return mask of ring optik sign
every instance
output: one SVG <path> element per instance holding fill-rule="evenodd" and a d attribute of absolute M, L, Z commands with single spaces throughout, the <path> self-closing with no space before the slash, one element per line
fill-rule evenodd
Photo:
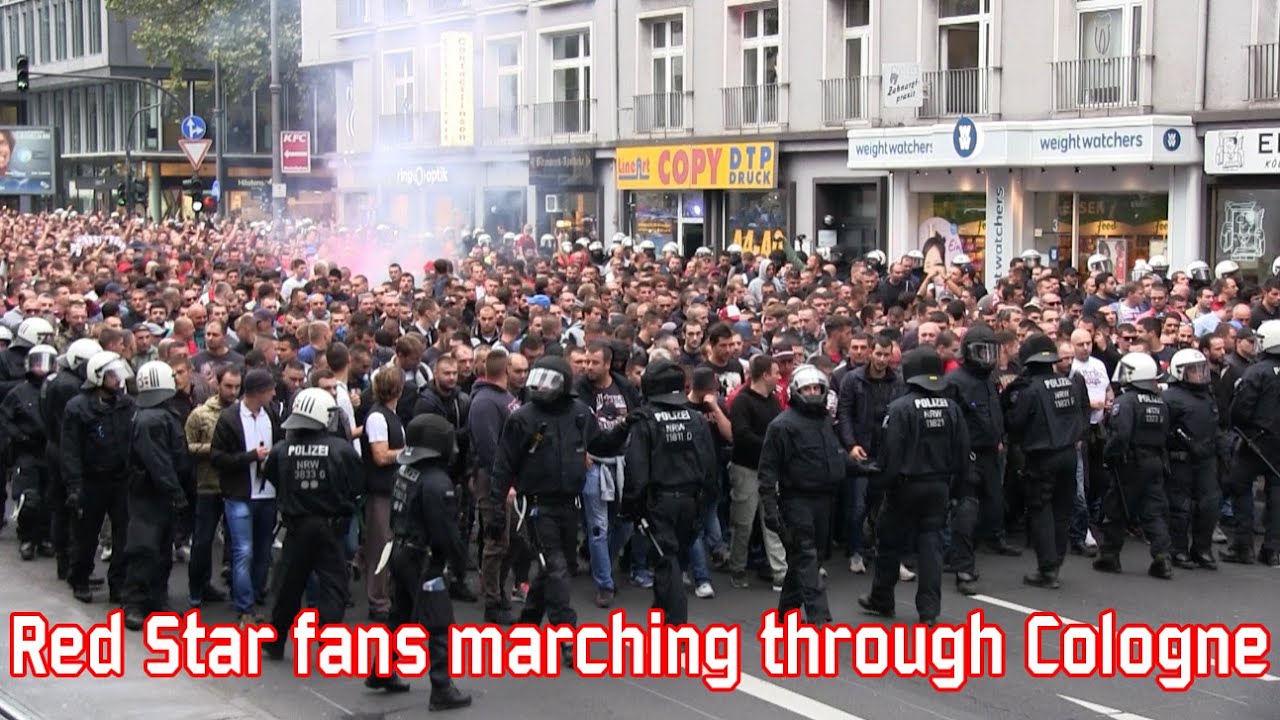
<path fill-rule="evenodd" d="M 429 168 L 420 165 L 412 168 L 402 168 L 397 171 L 395 177 L 396 183 L 418 187 L 448 183 L 449 179 L 448 170 L 444 167 L 440 166 Z"/>
<path fill-rule="evenodd" d="M 281 172 L 287 174 L 306 174 L 311 172 L 311 137 L 309 131 L 281 131 L 280 136 L 281 158 Z"/>

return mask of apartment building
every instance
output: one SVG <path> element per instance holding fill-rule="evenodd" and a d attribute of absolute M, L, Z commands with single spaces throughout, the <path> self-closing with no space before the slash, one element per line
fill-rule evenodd
<path fill-rule="evenodd" d="M 1211 167 L 1201 145 L 1205 130 L 1254 128 L 1253 134 L 1226 138 L 1236 144 L 1280 137 L 1267 123 L 1280 106 L 1277 0 L 1034 0 L 341 0 L 304 5 L 304 63 L 334 72 L 340 121 L 334 165 L 344 215 L 373 217 L 428 232 L 483 224 L 491 232 L 533 224 L 538 232 L 596 233 L 607 242 L 615 232 L 680 245 L 686 255 L 702 244 L 768 251 L 799 235 L 805 248 L 840 247 L 846 252 L 923 250 L 933 262 L 965 254 L 992 279 L 1017 253 L 1036 247 L 1050 262 L 1079 265 L 1094 252 L 1111 254 L 1123 270 L 1137 259 L 1163 253 L 1176 264 L 1227 257 L 1260 266 L 1276 253 L 1259 245 L 1280 198 L 1268 160 Z"/>

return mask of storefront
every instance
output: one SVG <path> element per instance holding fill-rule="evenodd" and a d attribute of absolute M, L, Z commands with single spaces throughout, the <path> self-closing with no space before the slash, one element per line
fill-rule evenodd
<path fill-rule="evenodd" d="M 420 164 L 408 164 L 395 168 L 383 186 L 380 199 L 379 221 L 389 226 L 442 235 L 446 229 L 470 228 L 475 219 L 475 190 L 477 186 L 477 170 L 472 164 L 444 164 L 427 162 Z"/>
<path fill-rule="evenodd" d="M 1208 187 L 1207 233 L 1202 251 L 1211 267 L 1224 260 L 1236 261 L 1249 282 L 1264 283 L 1279 252 L 1280 224 L 1280 127 L 1236 127 L 1205 132 L 1204 170 Z"/>
<path fill-rule="evenodd" d="M 819 248 L 838 249 L 845 258 L 861 257 L 875 249 L 884 249 L 885 237 L 883 230 L 888 172 L 870 171 L 851 175 L 847 168 L 848 150 L 846 142 L 833 144 L 830 140 L 799 140 L 784 143 L 780 150 L 781 156 L 780 174 L 794 191 L 794 238 L 807 252 Z"/>
<path fill-rule="evenodd" d="M 535 151 L 529 153 L 529 182 L 535 189 L 536 213 L 535 231 L 538 236 L 545 233 L 566 234 L 571 240 L 597 232 L 602 199 L 595 175 L 595 158 L 593 150 L 568 149 L 567 150 Z"/>
<path fill-rule="evenodd" d="M 963 252 L 980 270 L 989 286 L 1007 270 L 1010 260 L 1029 247 L 1038 250 L 1051 265 L 1083 267 L 1095 251 L 1111 255 L 1118 270 L 1127 273 L 1134 260 L 1164 253 L 1176 267 L 1199 256 L 1201 156 L 1190 118 L 1152 116 L 1061 121 L 976 123 L 964 116 L 947 125 L 850 131 L 849 168 L 856 171 L 889 169 L 889 254 L 895 257 L 915 248 L 925 253 L 927 264 L 939 264 Z"/>
<path fill-rule="evenodd" d="M 618 147 L 615 164 L 617 189 L 625 193 L 623 230 L 636 242 L 651 241 L 659 248 L 672 241 L 678 245 L 683 256 L 690 257 L 701 246 L 720 248 L 737 243 L 744 251 L 765 254 L 784 247 L 790 234 L 791 195 L 778 185 L 777 143 L 760 142 L 705 145 Z"/>

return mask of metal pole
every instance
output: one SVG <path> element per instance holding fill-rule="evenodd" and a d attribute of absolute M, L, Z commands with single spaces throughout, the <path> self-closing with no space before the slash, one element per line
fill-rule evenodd
<path fill-rule="evenodd" d="M 278 44 L 279 4 L 278 0 L 270 0 L 270 55 L 271 79 L 269 88 L 271 100 L 272 187 L 272 199 L 274 226 L 277 236 L 281 232 L 285 206 L 285 198 L 278 196 L 277 190 L 282 184 L 281 148 L 279 142 L 280 132 L 282 128 L 282 110 L 280 101 L 281 89 Z"/>
<path fill-rule="evenodd" d="M 141 113 L 153 110 L 162 106 L 162 101 L 155 104 L 137 108 L 132 115 L 128 124 L 125 141 L 126 185 L 126 191 L 128 200 L 125 206 L 125 216 L 131 215 L 134 207 L 132 199 L 134 174 L 131 157 L 134 124 Z"/>
<path fill-rule="evenodd" d="M 221 80 L 219 59 L 215 54 L 214 63 L 214 105 L 213 112 L 215 124 L 214 142 L 215 152 L 215 181 L 220 191 L 217 200 L 217 218 L 226 218 L 226 209 L 220 194 L 224 184 L 224 141 L 225 137 L 224 124 L 225 108 Z"/>

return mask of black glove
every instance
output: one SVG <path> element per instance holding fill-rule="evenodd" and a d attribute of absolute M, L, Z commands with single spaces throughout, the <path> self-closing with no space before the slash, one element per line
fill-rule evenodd
<path fill-rule="evenodd" d="M 619 519 L 626 522 L 633 522 L 639 519 L 643 516 L 643 506 L 639 499 L 633 498 L 631 499 L 625 499 L 619 503 L 618 516 Z"/>
<path fill-rule="evenodd" d="M 491 540 L 496 542 L 502 539 L 506 532 L 507 526 L 507 517 L 505 511 L 493 511 L 489 517 L 489 521 L 486 526 L 486 536 Z"/>

